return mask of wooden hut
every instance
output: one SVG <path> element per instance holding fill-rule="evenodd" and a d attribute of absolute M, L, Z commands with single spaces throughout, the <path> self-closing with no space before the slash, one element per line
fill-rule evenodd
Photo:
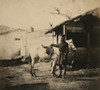
<path fill-rule="evenodd" d="M 63 22 L 59 25 L 53 28 L 44 34 L 47 34 L 52 32 L 55 39 L 56 37 L 56 43 L 59 43 L 60 39 L 59 41 L 61 35 L 64 34 L 65 34 L 66 37 L 64 38 L 68 39 L 72 39 L 74 43 L 75 47 L 76 45 L 77 51 L 75 57 L 76 61 L 78 62 L 82 61 L 82 63 L 78 64 L 75 65 L 83 66 L 85 65 L 89 67 L 94 67 L 99 66 L 100 58 L 100 8 L 96 8 L 96 9 L 91 10 L 83 14 L 71 19 L 72 20 L 70 20 Z"/>

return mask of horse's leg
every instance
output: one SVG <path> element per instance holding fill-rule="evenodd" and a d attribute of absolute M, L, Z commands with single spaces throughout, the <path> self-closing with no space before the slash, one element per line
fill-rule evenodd
<path fill-rule="evenodd" d="M 31 66 L 32 60 L 30 54 L 29 57 L 29 62 L 30 74 L 32 73 Z"/>
<path fill-rule="evenodd" d="M 55 72 L 57 60 L 53 60 L 53 62 L 51 62 L 51 75 L 54 75 L 52 76 L 56 75 Z"/>
<path fill-rule="evenodd" d="M 32 57 L 31 59 L 31 75 L 35 77 L 36 77 L 35 71 L 34 68 L 35 61 Z"/>

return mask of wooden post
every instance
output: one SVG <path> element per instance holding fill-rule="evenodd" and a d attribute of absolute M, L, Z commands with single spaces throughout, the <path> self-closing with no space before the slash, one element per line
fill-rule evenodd
<path fill-rule="evenodd" d="M 55 35 L 54 40 L 54 44 L 58 43 L 57 42 L 57 35 Z"/>
<path fill-rule="evenodd" d="M 87 35 L 87 48 L 88 60 L 88 64 L 87 62 L 88 65 L 88 69 L 90 66 L 90 34 L 88 30 Z"/>
<path fill-rule="evenodd" d="M 58 39 L 59 35 L 57 35 L 57 43 L 58 45 L 58 41 L 59 37 Z"/>
<path fill-rule="evenodd" d="M 53 42 L 54 44 L 54 31 L 52 31 Z"/>
<path fill-rule="evenodd" d="M 66 25 L 63 25 L 63 35 L 65 35 L 65 41 L 67 39 L 66 34 Z"/>
<path fill-rule="evenodd" d="M 63 25 L 63 35 L 65 35 L 65 25 Z"/>
<path fill-rule="evenodd" d="M 57 42 L 57 39 L 56 41 L 57 36 L 54 31 L 52 31 L 53 43 L 53 44 Z"/>
<path fill-rule="evenodd" d="M 58 38 L 58 42 L 59 44 L 61 40 L 61 36 L 59 34 Z"/>
<path fill-rule="evenodd" d="M 67 40 L 67 30 L 66 28 L 65 35 L 65 40 Z"/>

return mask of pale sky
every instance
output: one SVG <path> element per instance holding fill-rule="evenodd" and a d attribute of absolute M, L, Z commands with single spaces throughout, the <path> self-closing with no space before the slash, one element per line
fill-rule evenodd
<path fill-rule="evenodd" d="M 49 23 L 49 22 L 53 23 L 53 27 L 54 26 L 58 24 L 63 21 L 67 20 L 67 18 L 65 17 L 50 14 L 50 12 L 53 12 L 54 11 L 53 7 L 56 7 L 60 9 L 61 11 L 70 15 L 73 17 L 74 17 L 87 11 L 95 8 L 100 7 L 100 0 L 0 0 L 0 25 L 4 25 L 14 28 L 21 28 L 23 29 L 30 30 L 30 27 L 34 27 L 35 30 L 46 29 L 50 28 Z"/>

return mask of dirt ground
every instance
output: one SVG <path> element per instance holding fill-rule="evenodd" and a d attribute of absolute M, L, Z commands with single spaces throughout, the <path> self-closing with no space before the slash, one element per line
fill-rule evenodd
<path fill-rule="evenodd" d="M 37 76 L 36 78 L 32 77 L 30 74 L 29 68 L 30 70 L 30 65 L 28 64 L 24 64 L 12 66 L 0 66 L 0 90 L 25 90 L 23 89 L 28 90 L 100 90 L 100 76 L 99 71 L 100 73 L 100 68 L 94 69 L 87 69 L 89 70 L 83 69 L 71 71 L 67 71 L 67 73 L 66 78 L 55 78 L 50 76 L 50 62 L 48 63 L 40 62 L 35 65 L 35 69 Z M 58 69 L 56 73 L 58 74 L 59 70 Z"/>

